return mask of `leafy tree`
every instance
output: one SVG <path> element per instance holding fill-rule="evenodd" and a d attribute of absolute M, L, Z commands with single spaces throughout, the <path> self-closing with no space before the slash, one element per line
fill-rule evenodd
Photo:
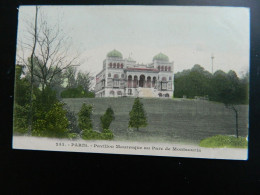
<path fill-rule="evenodd" d="M 89 92 L 91 87 L 92 87 L 92 82 L 93 78 L 89 72 L 78 72 L 76 81 L 77 85 L 77 86 L 81 86 L 82 87 L 84 91 Z"/>
<path fill-rule="evenodd" d="M 114 113 L 111 107 L 107 108 L 107 109 L 104 115 L 100 117 L 101 122 L 102 126 L 103 131 L 104 130 L 109 129 L 110 125 L 115 118 Z"/>
<path fill-rule="evenodd" d="M 129 126 L 130 127 L 137 128 L 137 132 L 139 129 L 139 127 L 146 127 L 147 125 L 147 119 L 145 111 L 143 107 L 143 105 L 140 101 L 139 97 L 137 97 L 134 102 L 132 109 L 129 114 L 130 115 Z"/>
<path fill-rule="evenodd" d="M 183 97 L 183 95 L 185 95 L 189 98 L 193 98 L 196 96 L 206 96 L 210 94 L 211 89 L 209 83 L 211 82 L 209 82 L 212 76 L 209 72 L 204 70 L 204 68 L 197 64 L 190 70 L 185 70 L 181 72 L 176 74 L 175 77 L 174 83 L 175 89 L 174 96 L 177 97 Z"/>
<path fill-rule="evenodd" d="M 95 96 L 94 92 L 88 91 L 88 92 L 84 90 L 82 86 L 78 86 L 77 88 L 69 88 L 61 92 L 61 97 L 64 98 L 91 98 L 95 97 Z"/>
<path fill-rule="evenodd" d="M 68 68 L 67 68 L 64 74 L 64 78 L 65 77 L 67 81 L 67 86 L 65 87 L 70 88 L 75 88 L 77 86 L 76 81 L 76 74 L 77 70 L 76 67 L 70 67 Z"/>
<path fill-rule="evenodd" d="M 91 105 L 87 105 L 84 103 L 81 108 L 81 109 L 78 114 L 79 117 L 78 121 L 79 119 L 79 128 L 82 130 L 92 130 L 93 128 L 92 121 L 91 119 L 93 106 Z"/>

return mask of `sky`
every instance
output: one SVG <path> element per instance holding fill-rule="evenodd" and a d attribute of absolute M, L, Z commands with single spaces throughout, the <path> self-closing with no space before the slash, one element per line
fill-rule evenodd
<path fill-rule="evenodd" d="M 194 64 L 199 64 L 211 73 L 212 61 L 210 56 L 214 56 L 213 69 L 215 71 L 220 69 L 226 72 L 233 69 L 240 76 L 246 73 L 249 69 L 249 44 L 250 34 L 249 29 L 250 9 L 241 7 L 218 7 L 196 6 L 43 6 L 39 9 L 46 16 L 47 22 L 54 24 L 58 23 L 66 35 L 70 36 L 73 44 L 71 46 L 72 51 L 80 51 L 82 62 L 79 69 L 84 71 L 88 71 L 95 74 L 102 70 L 103 61 L 109 51 L 115 49 L 121 52 L 124 59 L 130 56 L 139 63 L 147 64 L 152 62 L 153 57 L 157 54 L 161 52 L 167 55 L 170 61 L 174 61 L 174 72 L 176 73 L 183 70 L 192 68 Z M 27 26 L 26 21 L 32 21 L 35 13 L 35 6 L 19 6 L 18 40 L 28 35 L 26 30 Z M 20 53 L 19 48 L 16 53 Z"/>

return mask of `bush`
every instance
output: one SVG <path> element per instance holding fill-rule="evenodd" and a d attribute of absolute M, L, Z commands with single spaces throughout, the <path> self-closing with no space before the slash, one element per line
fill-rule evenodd
<path fill-rule="evenodd" d="M 247 148 L 248 143 L 246 139 L 247 138 L 241 137 L 237 138 L 232 136 L 216 135 L 216 136 L 211 137 L 201 140 L 199 146 L 203 147 L 218 148 Z"/>
<path fill-rule="evenodd" d="M 107 109 L 104 115 L 100 117 L 102 127 L 103 131 L 105 129 L 109 129 L 110 125 L 113 120 L 115 120 L 114 112 L 113 111 L 111 107 L 107 108 Z"/>
<path fill-rule="evenodd" d="M 81 108 L 81 109 L 78 114 L 79 118 L 79 128 L 82 130 L 92 130 L 93 127 L 91 118 L 92 114 L 92 112 L 93 106 L 91 105 L 87 105 L 84 103 Z"/>
<path fill-rule="evenodd" d="M 61 138 L 68 137 L 69 135 L 68 125 L 69 125 L 68 119 L 66 117 L 66 112 L 63 108 L 63 104 L 59 102 L 56 102 L 48 112 L 43 112 L 37 113 L 38 117 L 36 118 L 38 118 L 33 124 L 32 136 L 51 137 L 56 137 Z"/>
<path fill-rule="evenodd" d="M 104 130 L 102 133 L 95 131 L 94 132 L 91 128 L 90 130 L 84 130 L 82 133 L 82 138 L 86 140 L 112 140 L 114 136 L 113 135 L 112 131 L 108 129 Z"/>
<path fill-rule="evenodd" d="M 82 86 L 78 86 L 77 88 L 69 88 L 61 92 L 61 97 L 64 98 L 94 98 L 95 96 L 96 95 L 92 92 L 88 91 L 88 92 L 84 90 Z"/>
<path fill-rule="evenodd" d="M 21 105 L 15 103 L 14 106 L 14 116 L 13 129 L 14 133 L 20 134 L 24 134 L 27 133 L 28 129 L 28 120 L 29 106 L 27 103 L 25 106 L 21 106 Z"/>
<path fill-rule="evenodd" d="M 67 105 L 64 105 L 64 109 L 66 110 L 66 116 L 69 122 L 68 129 L 70 133 L 73 133 L 80 134 L 81 130 L 78 126 L 77 124 L 77 120 L 76 115 L 73 111 L 71 111 Z"/>

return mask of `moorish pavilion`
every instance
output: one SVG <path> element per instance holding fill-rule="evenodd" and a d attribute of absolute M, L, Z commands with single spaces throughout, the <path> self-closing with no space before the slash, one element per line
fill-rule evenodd
<path fill-rule="evenodd" d="M 117 50 L 113 50 L 107 54 L 106 58 L 103 62 L 103 70 L 96 75 L 96 82 L 95 91 L 96 97 L 119 97 L 123 96 L 138 97 L 155 97 L 168 98 L 173 96 L 173 92 L 174 88 L 173 83 L 174 78 L 173 67 L 173 62 L 169 62 L 169 57 L 161 53 L 160 53 L 153 57 L 153 62 L 149 64 L 137 64 L 131 57 L 123 59 L 123 55 Z"/>

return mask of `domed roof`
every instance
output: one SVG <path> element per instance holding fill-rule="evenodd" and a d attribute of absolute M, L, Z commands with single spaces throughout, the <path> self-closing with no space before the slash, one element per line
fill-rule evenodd
<path fill-rule="evenodd" d="M 161 53 L 157 54 L 156 56 L 154 56 L 153 60 L 167 61 L 168 63 L 169 59 L 168 56 L 164 55 L 166 54 Z"/>
<path fill-rule="evenodd" d="M 123 58 L 122 54 L 118 51 L 114 49 L 114 50 L 109 52 L 107 55 L 107 57 L 114 57 Z"/>

